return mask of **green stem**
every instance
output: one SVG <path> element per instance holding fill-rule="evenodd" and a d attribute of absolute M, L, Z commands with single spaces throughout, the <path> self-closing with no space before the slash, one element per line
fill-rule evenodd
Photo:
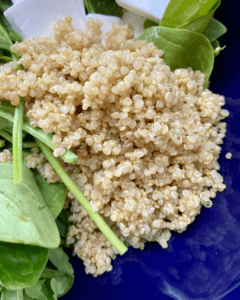
<path fill-rule="evenodd" d="M 5 130 L 3 129 L 1 130 L 0 131 L 0 136 L 1 136 L 11 143 L 12 143 L 12 135 Z M 24 147 L 22 148 L 33 148 L 38 147 L 38 144 L 35 142 L 23 142 L 22 146 Z"/>
<path fill-rule="evenodd" d="M 28 121 L 28 117 L 24 116 L 23 125 L 23 130 L 27 132 L 44 143 L 50 148 L 54 151 L 56 147 L 51 143 L 52 139 L 52 135 L 50 134 L 45 134 L 40 128 L 36 128 L 32 127 Z M 13 118 L 13 113 L 14 109 L 10 107 L 7 107 L 1 104 L 0 109 L 0 116 L 8 120 L 13 123 L 14 117 Z M 60 157 L 67 163 L 74 164 L 77 162 L 78 158 L 74 153 L 67 149 L 66 150 L 65 154 L 61 155 Z"/>
<path fill-rule="evenodd" d="M 21 96 L 19 105 L 16 106 L 15 110 L 13 128 L 13 136 L 12 140 L 13 148 L 13 181 L 14 185 L 17 185 L 21 183 L 23 179 L 23 167 L 22 146 L 22 131 L 23 125 L 24 105 L 24 100 Z"/>
<path fill-rule="evenodd" d="M 97 212 L 93 212 L 89 201 L 72 180 L 67 173 L 63 168 L 58 161 L 53 155 L 51 150 L 43 143 L 37 139 L 36 140 L 41 150 L 56 173 L 69 190 L 76 198 L 83 207 L 87 212 L 100 230 L 105 236 L 116 250 L 122 255 L 127 251 L 127 248 L 113 232 L 102 218 Z"/>

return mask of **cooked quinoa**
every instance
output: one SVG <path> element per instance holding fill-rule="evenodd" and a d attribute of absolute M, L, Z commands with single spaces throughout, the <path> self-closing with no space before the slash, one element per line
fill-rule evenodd
<path fill-rule="evenodd" d="M 227 125 L 222 121 L 229 113 L 221 108 L 225 103 L 225 98 L 204 88 L 205 75 L 199 71 L 194 71 L 190 68 L 171 71 L 162 58 L 163 52 L 155 47 L 153 43 L 133 39 L 132 27 L 115 25 L 107 35 L 105 46 L 101 41 L 101 22 L 88 19 L 85 31 L 72 28 L 71 18 L 67 17 L 55 24 L 55 41 L 48 37 L 35 37 L 12 46 L 12 50 L 20 55 L 20 62 L 25 69 L 16 71 L 17 64 L 13 62 L 0 66 L 0 98 L 9 99 L 13 105 L 19 104 L 19 96 L 23 96 L 25 100 L 26 112 L 32 126 L 40 126 L 44 132 L 53 134 L 53 144 L 57 147 L 53 154 L 58 157 L 68 149 L 78 155 L 78 164 L 68 165 L 59 160 L 74 181 L 90 201 L 93 211 L 98 211 L 119 238 L 135 248 L 144 249 L 145 241 L 156 241 L 164 248 L 168 247 L 167 243 L 171 236 L 171 230 L 182 233 L 201 211 L 202 206 L 211 207 L 217 192 L 225 189 L 222 176 L 218 172 L 219 168 L 218 159 Z M 117 253 L 75 198 L 69 191 L 66 203 L 71 202 L 71 215 L 69 219 L 72 223 L 67 238 L 67 244 L 74 244 L 74 253 L 83 260 L 86 272 L 96 276 L 112 269 L 111 260 L 115 258 Z M 27 165 L 38 170 L 50 182 L 55 182 L 59 180 L 49 163 L 43 160 L 44 155 L 33 149 L 33 153 L 25 159 Z M 6 152 L 0 154 L 0 160 L 11 160 L 11 155 Z"/>
<path fill-rule="evenodd" d="M 228 159 L 231 159 L 232 155 L 233 154 L 229 152 L 224 156 Z"/>

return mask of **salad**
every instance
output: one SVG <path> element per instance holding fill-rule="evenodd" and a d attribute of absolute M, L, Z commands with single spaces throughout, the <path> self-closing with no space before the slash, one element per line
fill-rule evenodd
<path fill-rule="evenodd" d="M 211 92 L 208 88 L 215 57 L 224 49 L 217 39 L 226 32 L 225 26 L 212 17 L 221 1 L 180 1 L 170 0 L 159 25 L 147 19 L 144 24 L 145 31 L 135 41 L 131 25 L 114 25 L 106 37 L 105 46 L 101 44 L 100 22 L 93 19 L 88 20 L 85 32 L 73 28 L 69 15 L 55 25 L 55 41 L 48 37 L 22 41 L 20 36 L 10 28 L 5 18 L 1 14 L 0 37 L 0 99 L 0 149 L 0 218 L 1 222 L 0 241 L 1 299 L 56 299 L 67 293 L 73 284 L 74 271 L 63 248 L 74 244 L 74 251 L 84 262 L 86 272 L 96 276 L 112 270 L 111 260 L 118 254 L 125 254 L 128 246 L 143 249 L 145 241 L 157 241 L 165 249 L 172 230 L 182 233 L 200 212 L 202 206 L 211 207 L 217 192 L 225 189 L 217 161 L 226 131 L 225 124 L 220 121 L 228 116 L 228 112 L 221 108 L 225 103 L 224 97 Z M 122 16 L 122 9 L 114 2 L 98 2 L 85 0 L 85 6 L 88 13 L 100 13 Z M 1 13 L 12 5 L 10 1 L 1 1 L 0 7 Z"/>

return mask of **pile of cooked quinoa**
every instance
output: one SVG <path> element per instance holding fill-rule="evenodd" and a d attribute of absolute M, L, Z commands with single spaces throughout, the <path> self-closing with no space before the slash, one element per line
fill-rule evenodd
<path fill-rule="evenodd" d="M 226 123 L 220 121 L 228 116 L 228 111 L 221 108 L 225 103 L 225 98 L 204 88 L 205 75 L 199 71 L 194 71 L 190 68 L 171 71 L 162 58 L 163 52 L 150 43 L 134 39 L 131 25 L 113 25 L 112 29 L 107 35 L 105 45 L 101 39 L 100 22 L 89 19 L 86 24 L 86 30 L 74 29 L 70 17 L 66 16 L 65 20 L 59 20 L 55 26 L 55 41 L 49 37 L 34 37 L 32 41 L 28 40 L 13 45 L 11 49 L 19 54 L 24 70 L 16 70 L 17 65 L 14 61 L 0 67 L 0 98 L 10 100 L 13 105 L 18 105 L 20 96 L 24 97 L 26 112 L 32 126 L 42 128 L 44 132 L 53 134 L 53 144 L 57 147 L 53 153 L 57 157 L 69 149 L 79 157 L 76 165 L 68 165 L 59 159 L 61 164 L 90 201 L 93 211 L 98 211 L 117 236 L 135 248 L 144 249 L 145 241 L 156 241 L 164 248 L 168 247 L 167 243 L 171 236 L 171 230 L 182 233 L 201 211 L 202 206 L 211 207 L 217 192 L 225 189 L 222 176 L 218 172 L 219 168 L 218 159 L 226 129 Z M 69 191 L 65 207 L 70 205 L 72 214 L 69 219 L 72 223 L 69 230 L 67 244 L 74 244 L 74 253 L 82 259 L 87 273 L 97 276 L 112 269 L 111 260 L 115 258 L 117 253 L 73 195 Z M 60 180 L 38 149 L 32 149 L 32 154 L 25 159 L 25 163 L 31 168 L 36 168 L 50 182 L 55 182 Z M 0 155 L 0 161 L 12 160 L 11 152 L 5 150 Z"/>

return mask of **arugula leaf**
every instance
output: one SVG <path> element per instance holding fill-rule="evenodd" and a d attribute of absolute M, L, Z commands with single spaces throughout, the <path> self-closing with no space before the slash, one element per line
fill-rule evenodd
<path fill-rule="evenodd" d="M 185 23 L 186 23 L 206 14 L 213 9 L 214 9 L 219 0 L 201 0 L 203 1 L 195 0 L 171 0 L 168 4 L 168 5 L 164 12 L 162 19 L 161 19 L 159 24 L 162 26 L 166 27 L 175 28 Z"/>
<path fill-rule="evenodd" d="M 74 271 L 72 266 L 70 262 L 69 261 L 68 255 L 64 252 L 62 248 L 58 247 L 60 248 L 54 249 L 50 249 L 49 252 L 49 259 L 52 264 L 60 271 L 66 273 L 71 276 L 74 276 Z"/>
<path fill-rule="evenodd" d="M 199 70 L 205 74 L 205 86 L 207 86 L 208 80 L 212 71 L 214 62 L 214 56 L 213 49 L 210 42 L 204 35 L 194 32 L 182 29 L 178 29 L 168 28 L 159 26 L 157 27 L 152 27 L 146 30 L 138 39 L 146 40 L 148 43 L 153 42 L 158 48 L 163 50 L 164 53 L 162 57 L 166 64 L 170 67 L 172 71 L 179 68 L 184 68 L 191 67 L 195 70 Z"/>
<path fill-rule="evenodd" d="M 41 174 L 36 170 L 33 170 L 33 175 L 46 204 L 51 212 L 54 218 L 55 219 L 56 219 L 58 215 L 59 215 L 63 208 L 68 190 L 64 184 L 58 182 L 54 183 L 47 183 L 47 180 L 43 178 Z"/>
<path fill-rule="evenodd" d="M 209 24 L 209 25 L 206 29 L 203 34 L 208 38 L 211 42 L 217 39 L 227 32 L 227 28 L 220 22 L 217 20 L 213 18 L 212 18 Z"/>
<path fill-rule="evenodd" d="M 5 119 L 1 117 L 0 118 L 0 130 L 4 129 L 8 127 L 12 126 L 12 123 Z"/>
<path fill-rule="evenodd" d="M 36 284 L 48 260 L 48 249 L 40 247 L 19 244 L 0 242 L 0 279 L 4 287 L 11 290 L 26 288 Z"/>
<path fill-rule="evenodd" d="M 155 22 L 149 19 L 146 19 L 143 25 L 144 29 L 146 29 L 154 26 L 158 26 L 159 25 Z"/>
<path fill-rule="evenodd" d="M 43 284 L 45 280 L 39 280 L 36 284 L 31 286 L 32 287 L 25 288 L 25 292 L 29 297 L 36 298 L 40 295 L 42 287 L 42 283 Z"/>
<path fill-rule="evenodd" d="M 56 293 L 58 297 L 61 297 L 68 293 L 68 292 L 71 288 L 73 285 L 74 279 L 68 275 L 64 275 L 59 277 L 53 278 L 51 280 L 51 286 L 54 292 L 55 293 Z"/>
<path fill-rule="evenodd" d="M 84 0 L 84 3 L 88 14 L 91 13 L 107 15 L 120 17 L 121 18 L 123 14 L 123 9 L 114 1 L 116 0 Z"/>
<path fill-rule="evenodd" d="M 60 242 L 60 238 L 56 224 L 52 215 L 44 201 L 31 172 L 24 164 L 23 167 L 23 173 L 24 175 L 23 182 L 18 186 L 13 185 L 12 180 L 13 175 L 12 170 L 13 166 L 12 162 L 0 162 L 0 218 L 1 222 L 0 233 L 0 240 L 8 242 L 35 245 L 50 248 L 57 248 Z"/>
<path fill-rule="evenodd" d="M 20 43 L 21 41 L 22 43 L 22 38 L 21 37 L 17 32 L 12 29 L 11 30 L 9 33 L 9 35 L 13 42 L 17 42 L 16 41 Z"/>

